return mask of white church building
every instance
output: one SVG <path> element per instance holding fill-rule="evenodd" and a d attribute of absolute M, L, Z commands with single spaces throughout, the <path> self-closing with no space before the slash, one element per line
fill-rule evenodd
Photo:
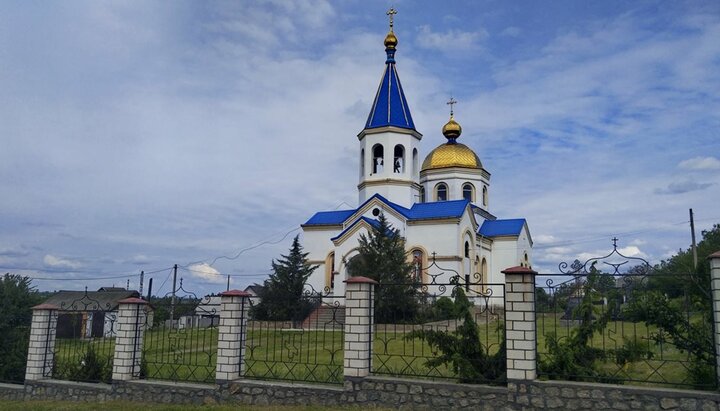
<path fill-rule="evenodd" d="M 383 213 L 391 225 L 405 238 L 408 258 L 414 265 L 413 276 L 425 283 L 431 281 L 431 276 L 445 272 L 435 281 L 446 282 L 457 272 L 462 278 L 474 278 L 473 282 L 504 283 L 503 269 L 520 265 L 529 267 L 532 263 L 532 240 L 525 218 L 500 219 L 490 212 L 490 173 L 473 150 L 460 142 L 462 128 L 454 118 L 451 99 L 450 119 L 442 128 L 443 137 L 435 136 L 430 138 L 444 141 L 420 161 L 419 144 L 424 135 L 416 130 L 398 74 L 395 59 L 397 39 L 393 32 L 391 19 L 390 31 L 384 41 L 387 57 L 383 75 L 364 128 L 357 136 L 359 165 L 358 208 L 318 212 L 302 225 L 304 248 L 311 263 L 319 265 L 308 281 L 315 290 L 326 290 L 335 295 L 345 295 L 344 282 L 350 275 L 347 270 L 347 262 L 357 254 L 359 237 L 378 223 L 378 216 Z M 495 296 L 502 293 L 502 289 L 494 289 Z M 434 255 L 437 264 L 429 267 Z"/>

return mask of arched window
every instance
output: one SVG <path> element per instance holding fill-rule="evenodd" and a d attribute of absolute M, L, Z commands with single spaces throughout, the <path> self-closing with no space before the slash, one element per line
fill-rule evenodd
<path fill-rule="evenodd" d="M 480 282 L 487 283 L 488 279 L 488 265 L 487 261 L 484 257 L 482 260 L 480 271 L 482 277 Z"/>
<path fill-rule="evenodd" d="M 483 186 L 482 198 L 483 206 L 486 206 L 487 208 L 488 202 L 488 191 L 487 186 Z"/>
<path fill-rule="evenodd" d="M 384 166 L 384 149 L 381 144 L 377 144 L 372 148 L 373 156 L 373 173 L 375 174 L 383 172 Z"/>
<path fill-rule="evenodd" d="M 360 177 L 362 178 L 365 174 L 365 150 L 363 149 L 361 150 L 360 163 Z"/>
<path fill-rule="evenodd" d="M 393 173 L 404 173 L 405 169 L 405 148 L 401 145 L 396 145 L 394 149 L 393 168 Z"/>
<path fill-rule="evenodd" d="M 334 277 L 335 253 L 331 252 L 327 257 L 325 263 L 325 287 L 332 291 L 334 288 Z"/>
<path fill-rule="evenodd" d="M 435 193 L 436 201 L 447 201 L 448 195 L 448 189 L 446 184 L 444 183 L 440 183 L 436 185 Z"/>
<path fill-rule="evenodd" d="M 525 267 L 529 267 L 529 258 L 527 252 L 524 252 L 524 265 Z"/>
<path fill-rule="evenodd" d="M 473 185 L 469 183 L 465 183 L 462 188 L 463 192 L 463 198 L 471 202 L 474 202 L 474 189 Z"/>
<path fill-rule="evenodd" d="M 465 241 L 464 248 L 464 255 L 466 258 L 470 258 L 470 245 L 468 241 Z"/>
<path fill-rule="evenodd" d="M 416 147 L 414 150 L 413 148 L 413 175 L 416 175 L 418 172 L 418 151 Z"/>
<path fill-rule="evenodd" d="M 412 278 L 413 280 L 422 282 L 422 272 L 424 257 L 422 250 L 416 249 L 412 251 Z"/>
<path fill-rule="evenodd" d="M 419 201 L 420 203 L 424 203 L 426 201 L 425 196 L 425 190 L 424 186 L 420 186 L 419 193 Z"/>

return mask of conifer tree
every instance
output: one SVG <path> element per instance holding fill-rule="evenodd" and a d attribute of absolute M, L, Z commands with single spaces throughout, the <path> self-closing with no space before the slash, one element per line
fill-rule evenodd
<path fill-rule="evenodd" d="M 264 283 L 263 289 L 259 292 L 260 302 L 251 310 L 254 318 L 260 320 L 286 321 L 291 320 L 295 323 L 301 321 L 309 314 L 313 307 L 312 298 L 305 298 L 303 294 L 306 281 L 317 267 L 309 264 L 307 260 L 308 253 L 304 253 L 298 235 L 294 239 L 288 255 L 282 255 L 280 259 L 272 262 L 273 273 Z"/>
<path fill-rule="evenodd" d="M 359 241 L 359 254 L 348 262 L 348 271 L 354 276 L 364 276 L 378 281 L 380 285 L 375 288 L 375 322 L 380 323 L 392 323 L 412 321 L 418 313 L 419 307 L 418 283 L 411 278 L 412 265 L 407 259 L 407 254 L 405 250 L 405 240 L 400 234 L 398 230 L 391 227 L 384 214 L 380 214 L 378 223 L 374 225 L 367 235 L 361 234 Z"/>

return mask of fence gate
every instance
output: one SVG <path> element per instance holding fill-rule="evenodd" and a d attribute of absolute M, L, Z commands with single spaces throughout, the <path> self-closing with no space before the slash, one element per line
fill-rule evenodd
<path fill-rule="evenodd" d="M 343 380 L 343 371 L 345 300 L 344 296 L 329 294 L 329 288 L 322 293 L 307 289 L 297 303 L 297 309 L 292 317 L 273 319 L 265 319 L 268 315 L 251 301 L 244 357 L 243 359 L 244 377 L 249 378 L 342 384 Z"/>
<path fill-rule="evenodd" d="M 536 293 L 536 312 L 538 347 L 538 374 L 544 378 L 644 385 L 664 384 L 672 386 L 711 389 L 716 387 L 712 313 L 709 279 L 686 273 L 662 274 L 653 269 L 647 261 L 641 258 L 624 256 L 617 248 L 617 239 L 613 239 L 613 250 L 607 256 L 560 264 L 558 273 L 538 274 Z"/>
<path fill-rule="evenodd" d="M 46 367 L 46 377 L 58 379 L 77 381 L 110 383 L 112 379 L 112 372 L 115 344 L 115 326 L 117 319 L 117 309 L 111 302 L 103 301 L 94 297 L 97 293 L 90 296 L 86 288 L 84 292 L 77 292 L 76 299 L 60 302 L 56 322 L 53 318 L 48 323 L 48 339 L 52 332 L 56 335 L 53 367 Z"/>
<path fill-rule="evenodd" d="M 214 383 L 217 357 L 218 331 L 220 308 L 220 297 L 212 295 L 201 298 L 183 288 L 182 278 L 177 289 L 160 298 L 152 298 L 150 302 L 153 309 L 146 319 L 144 329 L 140 378 L 194 382 Z"/>
<path fill-rule="evenodd" d="M 375 324 L 371 373 L 388 375 L 439 379 L 448 379 L 471 383 L 502 384 L 506 383 L 505 311 L 504 294 L 505 284 L 495 284 L 484 282 L 481 274 L 462 276 L 456 271 L 439 267 L 433 255 L 433 262 L 421 271 L 422 275 L 417 281 L 404 283 L 381 283 L 376 286 L 373 304 Z"/>

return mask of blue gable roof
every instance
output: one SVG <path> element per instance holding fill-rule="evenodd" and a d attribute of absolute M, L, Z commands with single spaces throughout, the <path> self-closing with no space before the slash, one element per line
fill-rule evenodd
<path fill-rule="evenodd" d="M 526 219 L 506 219 L 504 220 L 488 220 L 484 221 L 478 232 L 483 236 L 487 237 L 491 237 L 515 235 L 519 235 L 526 222 Z"/>
<path fill-rule="evenodd" d="M 331 211 L 319 212 L 312 216 L 304 225 L 337 225 L 341 224 L 357 210 L 339 210 L 337 211 Z"/>
<path fill-rule="evenodd" d="M 365 127 L 367 129 L 388 126 L 392 126 L 415 130 L 414 123 L 412 119 L 405 95 L 400 82 L 394 60 L 389 54 L 386 62 L 386 66 L 370 112 Z"/>

